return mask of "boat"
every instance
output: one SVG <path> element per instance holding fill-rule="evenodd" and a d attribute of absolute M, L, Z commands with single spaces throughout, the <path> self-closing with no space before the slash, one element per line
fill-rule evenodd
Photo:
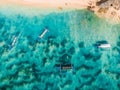
<path fill-rule="evenodd" d="M 18 39 L 21 35 L 21 33 L 18 33 L 14 35 L 13 36 L 11 40 L 11 43 L 7 46 L 9 46 L 9 50 L 10 50 L 14 47 L 18 40 Z"/>
<path fill-rule="evenodd" d="M 44 36 L 48 31 L 48 29 L 44 29 L 44 30 L 39 37 L 40 38 L 42 39 Z"/>
<path fill-rule="evenodd" d="M 66 64 L 64 65 L 65 64 L 61 65 L 61 70 L 69 70 L 73 68 L 72 64 Z"/>
<path fill-rule="evenodd" d="M 14 37 L 13 41 L 11 45 L 13 47 L 15 44 L 17 40 L 17 37 Z"/>
<path fill-rule="evenodd" d="M 58 71 L 62 74 L 68 73 L 66 72 L 69 71 L 73 71 L 73 65 L 68 63 L 69 64 L 56 64 L 55 66 Z"/>
<path fill-rule="evenodd" d="M 112 46 L 105 40 L 101 40 L 103 41 L 97 41 L 96 44 L 93 44 L 98 48 L 110 48 Z"/>
<path fill-rule="evenodd" d="M 112 46 L 109 44 L 102 44 L 97 47 L 99 48 L 110 48 Z"/>
<path fill-rule="evenodd" d="M 15 45 L 17 41 L 18 37 L 17 36 L 13 36 L 13 39 L 10 45 L 7 46 L 9 46 L 9 50 L 11 50 Z"/>

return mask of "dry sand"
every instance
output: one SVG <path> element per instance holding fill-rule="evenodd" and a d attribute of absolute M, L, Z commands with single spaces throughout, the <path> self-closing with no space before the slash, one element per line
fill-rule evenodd
<path fill-rule="evenodd" d="M 0 6 L 11 5 L 16 5 L 30 7 L 45 8 L 54 8 L 63 9 L 66 8 L 64 9 L 68 8 L 77 9 L 86 8 L 88 5 L 88 1 L 90 0 L 3 0 L 1 1 L 0 2 Z"/>
<path fill-rule="evenodd" d="M 120 6 L 118 6 L 120 3 L 116 2 L 119 0 L 5 0 L 1 0 L 0 3 L 0 7 L 3 6 L 7 7 L 8 6 L 17 6 L 21 7 L 34 8 L 40 9 L 42 8 L 46 9 L 48 8 L 61 10 L 70 9 L 84 9 L 86 8 L 92 11 L 97 15 L 100 17 L 106 18 L 116 22 L 120 22 L 120 8 L 117 8 Z M 101 3 L 103 4 L 97 5 L 96 6 L 96 2 L 97 2 L 100 1 L 105 1 L 105 2 Z M 107 3 L 106 5 L 106 1 L 108 2 Z M 111 5 L 112 3 L 112 7 Z"/>

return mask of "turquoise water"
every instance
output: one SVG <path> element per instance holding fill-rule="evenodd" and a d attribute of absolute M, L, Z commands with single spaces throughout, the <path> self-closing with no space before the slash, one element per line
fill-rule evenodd
<path fill-rule="evenodd" d="M 120 29 L 120 24 L 113 24 L 106 21 L 97 17 L 97 16 L 90 12 L 86 10 L 77 10 L 72 11 L 65 11 L 59 13 L 57 12 L 52 12 L 45 15 L 43 11 L 41 15 L 35 15 L 31 16 L 22 14 L 16 14 L 12 13 L 10 16 L 6 13 L 1 12 L 0 17 L 0 76 L 0 90 L 119 90 L 120 88 L 120 32 L 119 27 Z M 62 73 L 59 68 L 60 67 L 56 68 L 56 64 L 60 64 L 58 63 L 65 64 L 72 64 L 73 66 L 72 70 L 67 70 L 66 72 Z M 99 41 L 102 41 L 105 40 L 111 45 L 111 48 L 106 49 L 102 49 L 96 48 L 95 44 Z M 44 30 L 45 27 L 49 30 L 42 39 L 38 38 L 38 37 Z M 15 37 L 17 38 L 15 44 L 12 46 Z"/>

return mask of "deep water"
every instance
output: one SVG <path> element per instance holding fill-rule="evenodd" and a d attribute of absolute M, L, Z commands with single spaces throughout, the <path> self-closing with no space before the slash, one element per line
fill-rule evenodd
<path fill-rule="evenodd" d="M 57 12 L 50 13 L 46 15 L 42 15 L 24 16 L 24 14 L 14 14 L 9 15 L 0 13 L 0 90 L 120 90 L 120 24 L 113 24 L 99 18 L 91 12 L 86 10 L 78 10 L 76 11 L 68 11 L 59 13 Z M 57 69 L 56 64 L 72 64 L 73 66 L 72 71 L 68 70 L 64 72 L 61 72 L 59 66 Z M 100 41 L 106 41 L 112 46 L 107 49 L 101 49 L 96 47 L 96 43 Z M 46 27 L 49 30 L 42 39 L 37 37 L 43 32 Z M 12 47 L 13 40 L 14 42 L 15 37 L 17 38 L 15 43 Z"/>

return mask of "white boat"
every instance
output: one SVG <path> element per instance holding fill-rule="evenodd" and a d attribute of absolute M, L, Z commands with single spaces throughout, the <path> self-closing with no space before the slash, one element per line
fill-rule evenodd
<path fill-rule="evenodd" d="M 15 44 L 17 40 L 17 37 L 14 37 L 13 41 L 11 45 L 13 47 Z"/>
<path fill-rule="evenodd" d="M 9 45 L 7 46 L 9 46 L 9 50 L 10 50 L 14 47 L 17 42 L 18 38 L 17 36 L 14 36 L 11 44 Z"/>
<path fill-rule="evenodd" d="M 12 36 L 11 43 L 7 46 L 9 47 L 9 51 L 11 51 L 13 47 L 14 48 L 15 47 L 17 43 L 20 36 L 21 36 L 22 32 L 21 33 L 17 35 L 17 34 Z M 11 52 L 9 52 L 9 53 L 10 53 Z"/>
<path fill-rule="evenodd" d="M 17 41 L 21 34 L 17 35 L 14 35 L 12 39 L 12 43 L 9 45 L 11 50 L 15 45 L 17 42 Z"/>
<path fill-rule="evenodd" d="M 39 37 L 39 38 L 43 38 L 44 36 L 48 31 L 48 29 L 45 29 Z"/>
<path fill-rule="evenodd" d="M 102 44 L 97 47 L 99 48 L 110 48 L 112 46 L 109 44 Z"/>

